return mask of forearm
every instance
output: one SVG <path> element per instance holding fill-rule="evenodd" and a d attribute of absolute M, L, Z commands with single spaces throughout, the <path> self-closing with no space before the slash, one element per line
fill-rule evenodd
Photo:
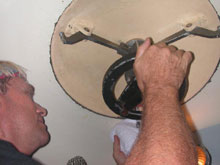
<path fill-rule="evenodd" d="M 144 108 L 142 121 L 141 132 L 138 139 L 137 143 L 132 150 L 131 155 L 127 160 L 126 164 L 157 164 L 191 164 L 189 165 L 197 164 L 197 157 L 195 149 L 195 145 L 192 138 L 190 129 L 186 123 L 183 113 L 180 109 L 180 105 L 178 101 L 178 95 L 177 90 L 171 88 L 167 89 L 157 89 L 149 89 L 144 92 Z"/>

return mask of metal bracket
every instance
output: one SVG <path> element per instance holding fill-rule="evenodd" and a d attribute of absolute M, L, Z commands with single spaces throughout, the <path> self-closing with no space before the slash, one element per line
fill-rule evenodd
<path fill-rule="evenodd" d="M 185 37 L 190 36 L 188 35 L 192 35 L 208 38 L 219 38 L 220 36 L 220 26 L 218 26 L 216 31 L 209 30 L 201 27 L 196 27 L 192 30 L 190 31 L 186 31 L 188 30 L 183 29 L 176 33 L 175 33 L 172 35 L 160 41 L 161 42 L 165 42 L 167 44 L 173 43 L 174 42 Z"/>
<path fill-rule="evenodd" d="M 118 54 L 123 55 L 135 54 L 137 49 L 138 48 L 134 46 L 130 47 L 126 44 L 122 42 L 119 44 L 114 43 L 97 35 L 91 33 L 91 35 L 86 35 L 79 31 L 72 35 L 68 37 L 62 32 L 59 33 L 61 39 L 64 44 L 74 44 L 79 42 L 83 40 L 89 40 L 112 49 L 116 50 Z M 193 30 L 189 31 L 183 29 L 178 32 L 177 32 L 162 40 L 159 42 L 164 42 L 167 44 L 169 44 L 186 37 L 190 35 L 201 36 L 201 37 L 210 38 L 219 38 L 220 36 L 220 26 L 219 26 L 216 31 L 209 30 L 201 27 L 195 27 Z"/>
<path fill-rule="evenodd" d="M 132 51 L 132 49 L 128 47 L 125 43 L 120 43 L 120 45 L 117 44 L 103 38 L 94 34 L 92 34 L 88 36 L 82 33 L 83 32 L 78 32 L 74 34 L 69 37 L 66 37 L 63 31 L 59 33 L 61 39 L 64 44 L 74 44 L 79 42 L 85 39 L 99 44 L 113 49 L 117 51 L 117 53 L 123 55 L 127 55 L 131 53 Z"/>

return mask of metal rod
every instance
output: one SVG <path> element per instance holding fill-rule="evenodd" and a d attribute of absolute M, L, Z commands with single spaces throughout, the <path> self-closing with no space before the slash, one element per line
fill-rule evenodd
<path fill-rule="evenodd" d="M 129 47 L 122 43 L 119 45 L 103 38 L 94 34 L 92 34 L 89 36 L 86 35 L 80 32 L 78 32 L 68 37 L 67 38 L 63 32 L 60 32 L 59 34 L 61 39 L 64 44 L 74 44 L 81 41 L 85 39 L 88 40 L 92 41 L 99 44 L 110 48 L 116 50 L 118 54 L 124 55 L 128 55 L 130 52 L 130 51 Z"/>

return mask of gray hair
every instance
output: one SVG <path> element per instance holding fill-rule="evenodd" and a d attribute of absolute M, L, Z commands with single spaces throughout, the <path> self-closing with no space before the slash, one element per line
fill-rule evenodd
<path fill-rule="evenodd" d="M 0 93 L 6 93 L 7 91 L 6 85 L 11 78 L 16 77 L 21 77 L 25 79 L 25 80 L 27 79 L 26 76 L 25 69 L 22 67 L 12 62 L 6 61 L 0 61 Z"/>

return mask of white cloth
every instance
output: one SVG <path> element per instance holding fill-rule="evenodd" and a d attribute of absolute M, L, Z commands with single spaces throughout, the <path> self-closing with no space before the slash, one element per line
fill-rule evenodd
<path fill-rule="evenodd" d="M 110 136 L 113 143 L 114 141 L 114 135 L 117 135 L 119 137 L 120 141 L 120 145 L 121 151 L 123 151 L 127 156 L 130 153 L 131 149 L 137 138 L 139 132 L 139 128 L 137 128 L 137 122 L 136 120 L 126 119 L 122 121 L 121 121 L 115 125 L 111 132 Z"/>

